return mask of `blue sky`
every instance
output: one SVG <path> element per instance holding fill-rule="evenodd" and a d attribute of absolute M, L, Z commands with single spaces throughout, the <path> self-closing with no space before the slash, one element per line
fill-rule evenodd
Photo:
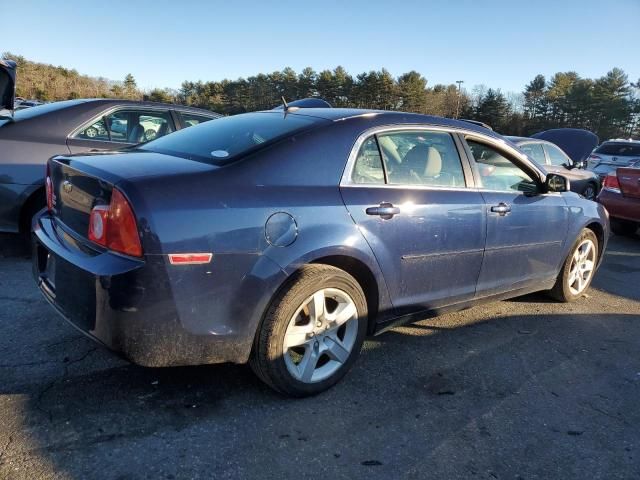
<path fill-rule="evenodd" d="M 139 0 L 80 1 L 0 0 L 2 27 L 0 50 L 19 54 L 33 60 L 77 69 L 80 73 L 120 80 L 130 71 L 142 88 L 178 87 L 183 80 L 218 80 L 274 71 L 289 66 L 298 71 L 309 65 L 317 71 L 342 65 L 352 74 L 385 67 L 395 76 L 415 69 L 427 78 L 430 85 L 464 80 L 466 89 L 480 83 L 507 91 L 520 91 L 538 72 L 548 76 L 558 71 L 573 70 L 586 77 L 599 77 L 616 65 L 626 71 L 633 82 L 640 78 L 640 40 L 638 35 L 640 0 L 525 1 L 479 0 L 429 1 L 321 0 L 245 1 Z"/>

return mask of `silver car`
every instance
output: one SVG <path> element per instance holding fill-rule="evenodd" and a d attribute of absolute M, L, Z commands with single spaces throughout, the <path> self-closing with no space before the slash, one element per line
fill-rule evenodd
<path fill-rule="evenodd" d="M 612 139 L 604 142 L 594 150 L 587 160 L 587 168 L 595 173 L 603 180 L 610 172 L 614 171 L 619 167 L 627 167 L 635 163 L 640 162 L 640 141 L 628 139 Z"/>

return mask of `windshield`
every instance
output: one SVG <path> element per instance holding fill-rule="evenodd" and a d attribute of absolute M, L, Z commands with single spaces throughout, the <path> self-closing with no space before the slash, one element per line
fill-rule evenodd
<path fill-rule="evenodd" d="M 621 156 L 640 156 L 640 144 L 624 143 L 604 143 L 595 150 L 594 153 L 598 153 L 606 155 Z"/>
<path fill-rule="evenodd" d="M 205 162 L 216 165 L 222 165 L 228 163 L 239 156 L 254 150 L 266 144 L 291 135 L 314 124 L 327 121 L 319 118 L 300 115 L 285 115 L 281 112 L 256 112 L 217 119 L 184 129 L 140 146 L 138 149 L 177 156 Z"/>

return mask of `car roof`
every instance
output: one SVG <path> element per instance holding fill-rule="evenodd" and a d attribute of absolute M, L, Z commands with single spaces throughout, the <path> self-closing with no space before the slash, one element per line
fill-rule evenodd
<path fill-rule="evenodd" d="M 219 115 L 219 114 L 210 110 L 178 104 L 155 102 L 126 99 L 100 98 L 95 98 L 91 99 L 78 99 L 77 103 L 90 103 L 98 105 L 129 105 L 141 107 L 161 107 L 171 109 L 187 110 L 197 112 Z"/>
<path fill-rule="evenodd" d="M 336 122 L 357 118 L 375 118 L 378 124 L 383 124 L 387 122 L 390 124 L 405 124 L 409 125 L 414 124 L 442 126 L 474 131 L 484 135 L 498 137 L 497 133 L 469 122 L 441 117 L 435 116 L 397 111 L 376 110 L 349 108 L 290 108 L 285 114 L 302 115 L 324 119 Z M 265 112 L 274 113 L 273 109 Z"/>

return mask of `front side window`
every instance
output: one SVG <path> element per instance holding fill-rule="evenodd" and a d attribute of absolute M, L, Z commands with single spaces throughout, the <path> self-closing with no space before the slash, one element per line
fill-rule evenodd
<path fill-rule="evenodd" d="M 571 161 L 560 149 L 552 145 L 545 145 L 545 147 L 549 156 L 550 164 L 556 166 L 561 166 L 570 165 Z"/>
<path fill-rule="evenodd" d="M 546 164 L 546 159 L 544 151 L 542 145 L 537 143 L 529 143 L 521 146 L 520 145 L 520 149 L 526 154 L 533 159 L 540 165 Z"/>
<path fill-rule="evenodd" d="M 115 142 L 130 143 L 135 144 L 152 140 L 163 136 L 173 131 L 171 120 L 168 111 L 150 111 L 128 110 L 119 110 L 105 117 L 111 136 L 111 141 Z"/>
<path fill-rule="evenodd" d="M 90 140 L 109 141 L 109 136 L 104 119 L 100 118 L 99 120 L 91 122 L 90 124 L 82 128 L 74 137 L 75 138 Z"/>
<path fill-rule="evenodd" d="M 174 128 L 168 112 L 131 110 L 118 110 L 91 122 L 83 127 L 75 134 L 74 138 L 89 140 L 109 141 L 120 143 L 130 143 L 135 144 L 152 140 L 172 132 Z"/>
<path fill-rule="evenodd" d="M 467 139 L 467 143 L 472 153 L 474 159 L 478 168 L 479 178 L 482 187 L 487 189 L 501 191 L 518 191 L 528 193 L 535 193 L 539 190 L 537 184 L 533 178 L 527 173 L 496 149 L 486 144 Z"/>

